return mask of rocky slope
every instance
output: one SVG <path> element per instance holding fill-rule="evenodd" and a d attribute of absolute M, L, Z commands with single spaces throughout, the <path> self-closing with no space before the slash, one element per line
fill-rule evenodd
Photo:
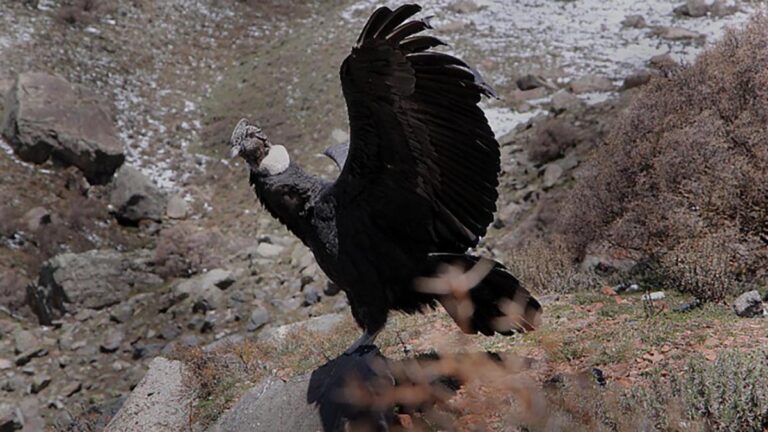
<path fill-rule="evenodd" d="M 240 163 L 226 158 L 223 143 L 236 120 L 245 115 L 262 123 L 275 142 L 286 142 L 297 159 L 314 171 L 333 177 L 335 167 L 315 155 L 329 144 L 345 139 L 343 106 L 336 77 L 337 67 L 372 6 L 368 1 L 311 2 L 288 6 L 276 1 L 33 1 L 0 0 L 0 79 L 6 128 L 0 143 L 0 357 L 0 423 L 0 429 L 76 428 L 84 415 L 95 428 L 103 427 L 158 355 L 171 355 L 177 347 L 207 346 L 273 334 L 284 324 L 346 310 L 346 300 L 326 281 L 308 251 L 257 206 Z M 479 66 L 504 97 L 488 106 L 488 114 L 503 146 L 503 177 L 498 219 L 482 246 L 482 252 L 508 262 L 516 245 L 551 224 L 550 204 L 565 192 L 580 166 L 642 84 L 672 61 L 689 58 L 703 46 L 702 37 L 682 31 L 679 27 L 696 28 L 711 39 L 727 23 L 743 21 L 747 15 L 717 1 L 701 16 L 699 2 L 687 1 L 685 10 L 672 11 L 679 4 L 660 0 L 643 7 L 626 1 L 609 10 L 590 1 L 525 5 L 533 22 L 516 22 L 501 1 L 435 1 L 425 2 L 441 36 L 455 44 L 453 48 Z M 543 23 L 547 19 L 573 19 L 584 32 Z M 27 86 L 45 90 L 36 98 L 19 91 Z M 675 58 L 654 56 L 670 51 Z"/>

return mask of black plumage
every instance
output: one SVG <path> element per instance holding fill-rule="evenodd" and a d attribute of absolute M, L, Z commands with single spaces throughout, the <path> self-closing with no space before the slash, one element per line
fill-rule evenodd
<path fill-rule="evenodd" d="M 427 20 L 406 21 L 421 9 L 416 5 L 405 5 L 393 11 L 383 6 L 370 17 L 350 55 L 344 61 L 339 71 L 350 123 L 350 147 L 328 150 L 342 171 L 333 183 L 308 174 L 295 164 L 265 170 L 261 160 L 275 148 L 258 128 L 242 121 L 235 130 L 232 141 L 233 149 L 247 160 L 251 169 L 250 179 L 262 204 L 309 247 L 323 270 L 348 296 L 354 317 L 369 337 L 361 342 L 368 342 L 384 325 L 391 309 L 412 313 L 442 302 L 465 332 L 502 333 L 535 328 L 541 311 L 539 303 L 497 262 L 467 296 L 473 303 L 470 317 L 460 317 L 447 305 L 457 293 L 449 289 L 453 283 L 446 279 L 446 292 L 419 289 L 419 281 L 445 272 L 451 266 L 468 272 L 479 260 L 465 253 L 476 245 L 493 219 L 500 167 L 499 146 L 478 103 L 483 96 L 494 96 L 492 90 L 475 71 L 458 58 L 430 50 L 444 44 L 436 38 L 418 34 L 430 27 Z"/>

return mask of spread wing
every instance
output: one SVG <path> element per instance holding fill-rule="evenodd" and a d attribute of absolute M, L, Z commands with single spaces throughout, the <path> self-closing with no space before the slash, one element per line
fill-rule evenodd
<path fill-rule="evenodd" d="M 350 121 L 350 149 L 342 171 L 334 186 L 339 208 L 365 209 L 373 217 L 394 231 L 407 229 L 410 235 L 417 232 L 430 236 L 426 240 L 439 249 L 463 251 L 476 245 L 493 219 L 500 166 L 499 146 L 478 103 L 483 95 L 496 96 L 475 71 L 458 58 L 430 50 L 444 43 L 436 38 L 418 34 L 431 26 L 426 20 L 405 21 L 422 9 L 416 5 L 404 5 L 393 11 L 385 7 L 377 9 L 368 21 L 351 53 L 342 64 L 340 75 Z"/>

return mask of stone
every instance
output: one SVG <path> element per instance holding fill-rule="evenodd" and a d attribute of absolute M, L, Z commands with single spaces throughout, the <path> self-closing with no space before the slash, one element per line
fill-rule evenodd
<path fill-rule="evenodd" d="M 542 87 L 535 88 L 526 90 L 517 90 L 513 91 L 510 99 L 513 104 L 518 104 L 522 102 L 545 98 L 547 95 L 546 89 Z"/>
<path fill-rule="evenodd" d="M 573 80 L 569 84 L 569 88 L 572 92 L 577 94 L 593 92 L 606 92 L 614 89 L 613 83 L 607 78 L 595 75 L 586 75 Z"/>
<path fill-rule="evenodd" d="M 654 75 L 651 71 L 645 70 L 640 70 L 626 77 L 620 89 L 623 90 L 627 90 L 645 85 L 651 80 Z"/>
<path fill-rule="evenodd" d="M 742 294 L 736 298 L 733 304 L 733 308 L 736 314 L 740 317 L 750 318 L 753 317 L 762 316 L 764 309 L 760 294 L 756 289 Z"/>
<path fill-rule="evenodd" d="M 649 67 L 661 71 L 670 70 L 679 67 L 679 63 L 673 59 L 671 55 L 667 53 L 668 54 L 661 54 L 651 57 L 648 62 Z"/>
<path fill-rule="evenodd" d="M 22 413 L 21 409 L 17 406 L 9 404 L 4 402 L 0 402 L 0 432 L 11 432 L 23 429 Z"/>
<path fill-rule="evenodd" d="M 563 172 L 563 168 L 559 164 L 555 163 L 550 163 L 545 166 L 543 177 L 543 187 L 546 189 L 553 187 L 559 180 L 562 176 Z"/>
<path fill-rule="evenodd" d="M 131 304 L 127 302 L 123 302 L 113 307 L 110 311 L 110 319 L 115 322 L 120 323 L 125 323 L 129 321 L 132 317 L 134 312 L 134 308 Z"/>
<path fill-rule="evenodd" d="M 304 289 L 303 295 L 304 293 L 304 299 L 302 305 L 306 307 L 319 303 L 321 299 L 320 293 L 318 289 L 312 286 L 309 286 Z"/>
<path fill-rule="evenodd" d="M 453 12 L 461 14 L 466 14 L 476 12 L 482 9 L 474 1 L 470 0 L 458 0 L 451 4 L 448 8 Z"/>
<path fill-rule="evenodd" d="M 278 257 L 283 251 L 284 247 L 279 245 L 263 242 L 258 244 L 256 248 L 255 253 L 258 257 L 270 259 Z"/>
<path fill-rule="evenodd" d="M 10 360 L 5 358 L 0 358 L 0 371 L 8 369 L 12 368 L 14 363 Z"/>
<path fill-rule="evenodd" d="M 14 362 L 17 366 L 22 366 L 28 363 L 34 358 L 42 357 L 48 354 L 47 350 L 43 348 L 36 349 L 25 351 L 19 354 L 15 357 Z"/>
<path fill-rule="evenodd" d="M 307 320 L 284 325 L 261 333 L 258 338 L 261 340 L 266 340 L 274 342 L 278 342 L 282 340 L 291 333 L 299 331 L 321 334 L 330 334 L 337 326 L 343 322 L 345 315 L 340 313 L 332 313 L 311 318 Z"/>
<path fill-rule="evenodd" d="M 73 395 L 81 391 L 82 387 L 82 383 L 79 381 L 74 381 L 67 384 L 61 389 L 60 394 L 65 398 L 71 397 Z"/>
<path fill-rule="evenodd" d="M 692 17 L 699 17 L 706 16 L 709 10 L 709 6 L 706 0 L 687 0 L 686 3 L 688 15 Z"/>
<path fill-rule="evenodd" d="M 663 39 L 674 41 L 689 41 L 704 40 L 707 36 L 693 31 L 678 27 L 674 27 L 660 26 L 655 29 L 653 33 Z"/>
<path fill-rule="evenodd" d="M 32 383 L 30 387 L 30 393 L 35 394 L 39 393 L 50 385 L 51 381 L 51 377 L 47 375 L 43 374 L 36 374 L 33 378 Z"/>
<path fill-rule="evenodd" d="M 224 290 L 230 286 L 236 281 L 233 272 L 223 269 L 214 269 L 202 274 L 182 281 L 176 284 L 173 288 L 174 293 L 178 296 L 184 298 L 190 298 L 193 304 L 193 309 L 198 304 L 197 309 L 206 312 L 210 309 L 214 309 L 223 306 L 225 298 Z M 205 305 L 201 309 L 200 305 Z"/>
<path fill-rule="evenodd" d="M 23 217 L 25 224 L 30 232 L 34 232 L 38 230 L 43 226 L 52 223 L 53 220 L 50 211 L 43 207 L 34 207 L 25 213 Z"/>
<path fill-rule="evenodd" d="M 167 201 L 166 212 L 166 216 L 172 219 L 183 219 L 187 217 L 189 213 L 189 207 L 187 203 L 182 196 L 178 195 L 174 195 Z"/>
<path fill-rule="evenodd" d="M 163 343 L 153 343 L 147 344 L 140 342 L 133 345 L 133 350 L 132 357 L 135 361 L 144 358 L 151 358 L 157 356 L 162 350 L 166 345 Z"/>
<path fill-rule="evenodd" d="M 32 331 L 19 329 L 13 333 L 14 344 L 16 354 L 28 351 L 35 351 L 43 348 L 42 346 L 42 342 Z"/>
<path fill-rule="evenodd" d="M 317 408 L 312 404 L 307 404 L 307 392 L 310 380 L 310 374 L 306 374 L 286 380 L 274 377 L 267 378 L 243 395 L 232 408 L 225 412 L 209 430 L 209 432 L 248 431 L 318 431 L 323 430 Z"/>
<path fill-rule="evenodd" d="M 646 25 L 646 21 L 642 15 L 627 15 L 621 24 L 625 27 L 634 28 L 644 28 Z"/>
<path fill-rule="evenodd" d="M 161 357 L 156 357 L 149 365 L 149 369 L 141 381 L 134 389 L 120 409 L 105 428 L 105 432 L 133 432 L 137 431 L 176 432 L 188 429 L 194 392 L 184 384 L 184 367 L 181 361 L 170 361 Z"/>
<path fill-rule="evenodd" d="M 37 284 L 30 284 L 27 289 L 27 302 L 41 323 L 47 325 L 67 312 L 76 313 L 86 309 L 100 309 L 120 303 L 133 294 L 146 291 L 163 283 L 162 279 L 152 272 L 152 251 L 141 249 L 125 253 L 112 250 L 93 250 L 78 254 L 68 253 L 55 256 L 43 264 Z"/>
<path fill-rule="evenodd" d="M 531 74 L 527 74 L 516 79 L 516 85 L 520 90 L 525 91 L 534 89 L 539 88 L 548 88 L 553 89 L 556 87 L 540 75 Z"/>
<path fill-rule="evenodd" d="M 326 286 L 323 291 L 324 295 L 329 296 L 334 296 L 338 294 L 341 290 L 341 289 L 338 285 L 333 282 L 329 280 L 326 285 Z"/>
<path fill-rule="evenodd" d="M 98 95 L 82 86 L 71 84 L 60 76 L 34 72 L 20 74 L 6 99 L 6 108 L 2 126 L 2 132 L 18 156 L 25 161 L 40 164 L 52 158 L 65 165 L 74 165 L 80 170 L 91 184 L 107 184 L 125 159 L 123 146 L 118 137 L 116 127 L 106 104 Z"/>
<path fill-rule="evenodd" d="M 346 131 L 338 128 L 334 128 L 331 133 L 331 139 L 333 144 L 341 144 L 349 142 L 349 133 Z"/>
<path fill-rule="evenodd" d="M 263 307 L 256 307 L 251 313 L 246 329 L 247 331 L 251 332 L 255 331 L 263 326 L 269 322 L 270 316 L 268 311 Z"/>
<path fill-rule="evenodd" d="M 575 110 L 581 107 L 583 103 L 580 99 L 571 93 L 565 90 L 560 90 L 553 95 L 551 99 L 551 105 L 553 112 L 558 113 L 566 111 Z"/>
<path fill-rule="evenodd" d="M 715 17 L 723 17 L 734 14 L 739 11 L 739 6 L 736 4 L 731 4 L 726 0 L 715 0 L 710 7 L 710 14 Z"/>
<path fill-rule="evenodd" d="M 112 210 L 119 222 L 130 225 L 145 220 L 160 221 L 165 212 L 166 204 L 166 197 L 151 180 L 137 169 L 129 165 L 123 165 L 117 172 L 110 191 L 109 202 Z"/>
<path fill-rule="evenodd" d="M 169 322 L 164 325 L 160 331 L 160 337 L 168 341 L 170 341 L 176 338 L 181 334 L 181 330 L 177 324 L 172 322 Z"/>
<path fill-rule="evenodd" d="M 643 300 L 648 301 L 656 301 L 661 300 L 665 298 L 665 292 L 661 291 L 656 291 L 658 292 L 652 292 L 648 294 L 645 294 L 642 296 Z"/>
<path fill-rule="evenodd" d="M 119 327 L 113 327 L 108 330 L 102 341 L 100 345 L 100 351 L 103 353 L 112 353 L 116 352 L 119 348 L 125 337 L 125 333 L 123 329 Z"/>

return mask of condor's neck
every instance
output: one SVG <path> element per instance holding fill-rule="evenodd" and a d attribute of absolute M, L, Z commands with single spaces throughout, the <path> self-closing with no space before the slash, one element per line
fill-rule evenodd
<path fill-rule="evenodd" d="M 314 202 L 327 183 L 318 177 L 309 174 L 292 162 L 287 169 L 279 174 L 265 176 L 252 171 L 250 175 L 250 182 L 253 186 L 260 201 L 270 214 L 282 223 L 306 244 L 312 241 L 313 232 L 311 219 Z"/>

